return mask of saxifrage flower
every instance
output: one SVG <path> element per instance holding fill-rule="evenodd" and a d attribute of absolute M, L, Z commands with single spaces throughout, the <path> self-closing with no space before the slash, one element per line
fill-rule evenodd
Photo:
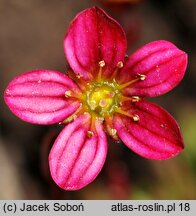
<path fill-rule="evenodd" d="M 76 190 L 82 188 L 94 180 L 104 165 L 108 148 L 106 133 L 110 135 L 115 140 L 121 139 L 126 146 L 143 157 L 150 159 L 162 160 L 172 158 L 181 152 L 184 147 L 179 127 L 173 117 L 162 108 L 150 102 L 145 101 L 143 97 L 154 97 L 165 93 L 171 90 L 182 80 L 187 64 L 187 54 L 168 41 L 161 40 L 152 42 L 139 49 L 130 56 L 126 58 L 126 39 L 125 34 L 121 26 L 101 9 L 96 6 L 83 11 L 77 15 L 70 25 L 64 39 L 64 49 L 70 68 L 67 75 L 53 70 L 35 70 L 27 72 L 17 77 L 10 83 L 5 91 L 4 97 L 6 103 L 14 114 L 23 120 L 31 123 L 48 125 L 58 123 L 65 124 L 64 128 L 57 138 L 50 152 L 49 159 L 49 164 L 52 177 L 58 186 L 66 190 Z"/>

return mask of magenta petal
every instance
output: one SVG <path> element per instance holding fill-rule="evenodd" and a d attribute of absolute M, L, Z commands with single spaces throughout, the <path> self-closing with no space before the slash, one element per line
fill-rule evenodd
<path fill-rule="evenodd" d="M 114 119 L 114 125 L 121 140 L 131 149 L 138 154 L 146 158 L 160 160 L 168 159 L 174 157 L 182 151 L 184 147 L 182 137 L 177 123 L 171 115 L 162 108 L 157 105 L 145 101 L 141 101 L 132 106 L 127 107 L 130 113 L 138 115 L 140 120 L 136 122 L 131 118 L 120 115 L 116 115 Z"/>
<path fill-rule="evenodd" d="M 32 123 L 43 124 L 51 124 L 59 122 L 63 120 L 72 114 L 80 105 L 78 101 L 71 99 L 65 98 L 65 91 L 72 90 L 79 93 L 79 90 L 76 84 L 65 75 L 59 72 L 46 70 L 35 70 L 23 74 L 17 77 L 10 83 L 5 91 L 4 96 L 5 101 L 8 106 L 13 113 L 17 116 L 25 121 Z"/>
<path fill-rule="evenodd" d="M 67 59 L 70 65 L 75 73 L 80 75 L 86 80 L 92 80 L 93 76 L 98 72 L 99 68 L 99 64 L 98 64 L 101 60 L 105 60 L 106 65 L 104 68 L 103 76 L 107 77 L 110 76 L 119 61 L 123 61 L 125 55 L 126 49 L 126 39 L 125 34 L 121 26 L 114 20 L 110 17 L 101 9 L 97 7 L 94 7 L 87 9 L 78 14 L 71 24 L 65 37 L 64 44 L 64 48 Z"/>
<path fill-rule="evenodd" d="M 173 44 L 166 41 L 161 40 L 159 41 L 152 42 L 144 46 L 129 57 L 124 67 L 119 74 L 117 79 L 119 83 L 124 83 L 134 79 L 140 74 L 146 75 L 146 79 L 143 81 L 139 81 L 135 83 L 124 89 L 124 93 L 128 95 L 149 96 L 155 96 L 160 95 L 169 91 L 177 85 L 182 79 L 184 75 L 187 64 L 187 54 L 179 49 Z"/>
<path fill-rule="evenodd" d="M 58 185 L 65 190 L 77 190 L 82 188 L 94 180 L 101 170 L 104 164 L 106 158 L 107 150 L 107 143 L 106 136 L 101 123 L 97 121 L 95 122 L 94 129 L 90 130 L 93 131 L 93 135 L 89 137 L 89 131 L 91 126 L 91 118 L 88 114 L 84 114 L 76 119 L 76 120 L 65 127 L 56 140 L 51 150 L 49 157 L 49 162 L 51 174 L 53 179 L 56 183 Z"/>

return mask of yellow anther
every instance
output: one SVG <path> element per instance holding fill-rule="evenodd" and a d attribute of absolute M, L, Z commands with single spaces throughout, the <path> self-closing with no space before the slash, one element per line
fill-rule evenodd
<path fill-rule="evenodd" d="M 69 90 L 67 91 L 65 91 L 65 97 L 71 97 L 72 95 L 71 96 L 71 91 Z"/>
<path fill-rule="evenodd" d="M 143 81 L 146 79 L 146 75 L 142 74 L 138 74 L 138 76 L 142 82 Z"/>
<path fill-rule="evenodd" d="M 73 93 L 72 91 L 68 90 L 69 91 L 65 91 L 65 97 L 68 98 L 70 97 L 75 98 L 81 100 L 82 99 L 82 95 L 76 94 L 78 93 Z"/>
<path fill-rule="evenodd" d="M 131 100 L 132 98 L 132 102 L 137 102 L 141 99 L 140 98 L 139 96 L 132 96 Z"/>
<path fill-rule="evenodd" d="M 113 138 L 114 135 L 115 137 L 117 133 L 117 130 L 112 128 L 111 127 L 110 134 Z"/>
<path fill-rule="evenodd" d="M 64 120 L 62 123 L 66 124 L 71 122 L 77 118 L 77 116 L 78 115 L 74 114 Z"/>
<path fill-rule="evenodd" d="M 78 78 L 79 80 L 82 76 L 79 74 L 75 76 Z"/>
<path fill-rule="evenodd" d="M 136 122 L 140 120 L 138 115 L 134 114 L 136 115 L 133 115 L 132 119 L 134 119 L 132 120 Z"/>
<path fill-rule="evenodd" d="M 106 61 L 102 60 L 99 62 L 99 65 L 102 69 L 105 65 L 105 62 Z"/>
<path fill-rule="evenodd" d="M 93 131 L 87 131 L 87 135 L 89 139 L 90 138 L 94 136 L 94 135 Z"/>
<path fill-rule="evenodd" d="M 102 123 L 104 121 L 104 117 L 97 117 L 96 119 L 100 122 Z"/>
<path fill-rule="evenodd" d="M 121 67 L 122 69 L 124 65 L 122 61 L 119 61 L 117 64 L 117 66 L 120 70 Z"/>
<path fill-rule="evenodd" d="M 115 140 L 117 141 L 118 139 L 117 130 L 111 127 L 111 121 L 113 120 L 108 118 L 106 121 L 106 131 L 108 134 L 109 135 Z"/>

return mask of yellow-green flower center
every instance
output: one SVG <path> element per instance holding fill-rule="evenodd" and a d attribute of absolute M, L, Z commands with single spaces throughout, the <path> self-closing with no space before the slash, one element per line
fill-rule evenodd
<path fill-rule="evenodd" d="M 97 115 L 103 117 L 107 116 L 114 112 L 115 110 L 119 105 L 119 100 L 120 92 L 117 85 L 115 81 L 110 82 L 106 81 L 104 81 L 97 83 L 98 82 L 92 83 L 90 84 L 89 89 L 86 93 L 86 98 L 87 106 L 90 112 L 94 112 Z"/>
<path fill-rule="evenodd" d="M 117 73 L 123 66 L 123 62 L 119 61 L 116 66 L 116 67 L 110 77 L 110 81 L 103 77 L 103 69 L 105 66 L 105 61 L 101 60 L 98 64 L 99 64 L 99 71 L 93 82 L 88 83 L 81 79 L 80 75 L 77 76 L 78 81 L 78 85 L 79 85 L 83 93 L 78 94 L 69 90 L 65 91 L 65 97 L 68 98 L 72 97 L 80 101 L 80 107 L 68 118 L 63 121 L 65 123 L 73 121 L 79 115 L 82 113 L 87 112 L 94 118 L 92 119 L 98 119 L 102 121 L 106 119 L 109 126 L 107 126 L 107 130 L 111 136 L 115 137 L 115 132 L 116 130 L 112 128 L 112 123 L 110 126 L 110 120 L 111 122 L 110 116 L 116 113 L 127 116 L 131 118 L 136 122 L 139 121 L 139 116 L 136 114 L 132 114 L 130 109 L 127 111 L 122 108 L 123 103 L 127 101 L 134 103 L 138 102 L 141 98 L 137 95 L 129 96 L 124 95 L 122 90 L 128 87 L 137 82 L 146 80 L 146 75 L 142 74 L 136 75 L 135 79 L 128 80 L 128 81 L 121 84 L 117 83 L 115 79 Z"/>

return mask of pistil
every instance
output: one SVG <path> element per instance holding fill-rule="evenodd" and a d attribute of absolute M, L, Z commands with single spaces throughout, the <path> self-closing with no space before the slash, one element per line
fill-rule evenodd
<path fill-rule="evenodd" d="M 111 82 L 105 81 L 101 80 L 103 81 L 93 83 L 89 86 L 89 90 L 86 93 L 86 97 L 85 97 L 87 108 L 90 112 L 94 113 L 99 117 L 104 117 L 109 115 L 113 113 L 114 112 L 116 107 L 118 107 L 119 103 L 119 90 L 117 89 L 117 85 L 115 82 Z"/>

